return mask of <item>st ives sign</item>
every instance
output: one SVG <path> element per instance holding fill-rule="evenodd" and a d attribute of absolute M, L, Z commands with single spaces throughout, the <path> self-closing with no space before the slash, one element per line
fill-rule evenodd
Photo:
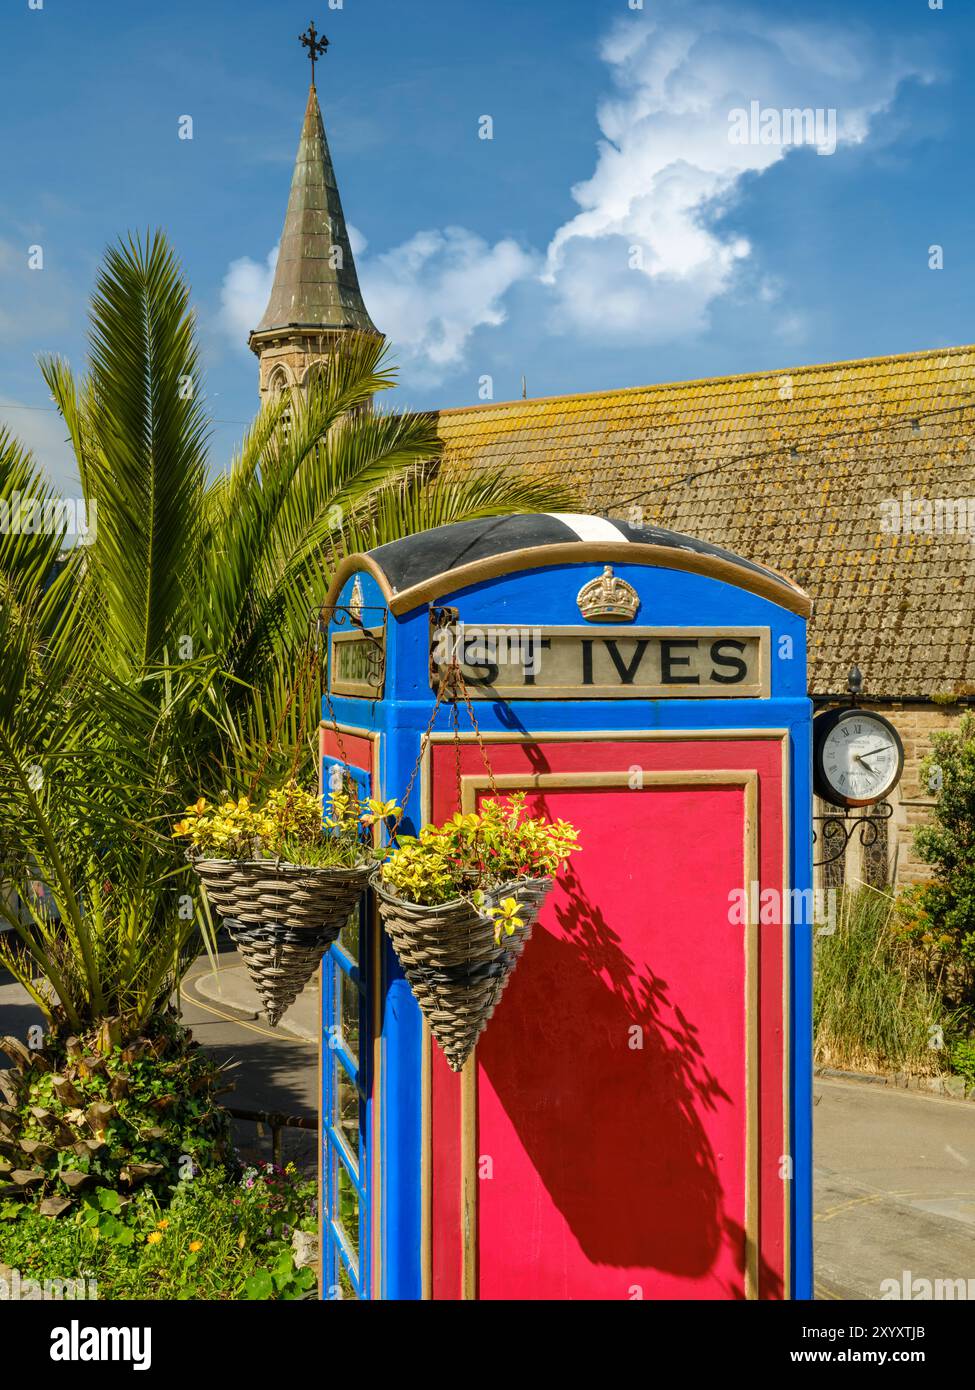
<path fill-rule="evenodd" d="M 431 657 L 431 685 L 437 685 L 443 672 L 456 658 L 473 698 L 547 699 L 652 698 L 764 698 L 769 696 L 769 630 L 760 628 L 575 627 L 523 627 L 477 626 L 458 623 L 435 632 Z"/>

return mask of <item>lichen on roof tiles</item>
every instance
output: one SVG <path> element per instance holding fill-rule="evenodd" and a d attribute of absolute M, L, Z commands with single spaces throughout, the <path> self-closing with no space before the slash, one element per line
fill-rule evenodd
<path fill-rule="evenodd" d="M 883 530 L 882 503 L 913 497 L 971 499 L 970 518 L 975 526 L 975 347 L 966 346 L 887 358 L 789 368 L 734 377 L 448 410 L 438 414 L 447 470 L 474 462 L 563 476 L 577 486 L 581 507 L 628 517 L 630 506 L 642 506 L 646 518 L 674 530 L 698 536 L 790 575 L 816 600 L 810 635 L 812 691 L 821 694 L 843 691 L 851 664 L 860 664 L 867 689 L 880 696 L 919 697 L 975 683 L 975 538 L 957 534 L 900 534 Z M 950 629 L 962 635 L 931 661 L 931 636 Z M 888 620 L 907 602 L 895 631 Z M 880 642 L 866 636 L 882 629 L 888 633 Z"/>

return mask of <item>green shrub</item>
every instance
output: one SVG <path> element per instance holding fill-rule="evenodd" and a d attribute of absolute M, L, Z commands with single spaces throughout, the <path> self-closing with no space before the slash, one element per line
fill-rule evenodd
<path fill-rule="evenodd" d="M 0 1086 L 7 1104 L 0 1107 L 0 1199 L 16 1198 L 44 1205 L 42 1214 L 55 1214 L 96 1187 L 116 1188 L 127 1194 L 146 1184 L 161 1198 L 189 1172 L 226 1164 L 233 1159 L 228 1112 L 215 1101 L 219 1091 L 229 1089 L 221 1070 L 172 1014 L 155 1020 L 144 1035 L 122 1046 L 114 1043 L 110 1025 L 87 1037 L 49 1037 L 42 1048 L 30 1051 L 13 1038 L 0 1039 L 0 1047 L 15 1064 L 0 1074 Z"/>
<path fill-rule="evenodd" d="M 953 1072 L 963 1077 L 969 1085 L 975 1087 L 975 1038 L 962 1038 L 954 1041 L 950 1049 L 950 1059 Z"/>
<path fill-rule="evenodd" d="M 55 1220 L 41 1216 L 36 1206 L 0 1202 L 0 1264 L 19 1271 L 21 1280 L 59 1280 L 83 1278 L 96 1283 L 98 1299 L 203 1300 L 291 1300 L 314 1295 L 318 1278 L 315 1269 L 296 1267 L 291 1241 L 294 1230 L 315 1231 L 315 1183 L 301 1179 L 291 1164 L 285 1169 L 264 1165 L 235 1178 L 215 1169 L 178 1184 L 164 1203 L 146 1187 L 130 1198 L 112 1188 L 96 1188 L 77 1209 Z"/>
<path fill-rule="evenodd" d="M 948 1048 L 965 1029 L 966 1013 L 948 1008 L 930 978 L 922 955 L 905 940 L 898 924 L 894 898 L 870 888 L 843 893 L 834 934 L 816 936 L 814 1011 L 815 1060 L 818 1064 L 871 1072 L 904 1071 L 919 1075 L 944 1073 L 948 1068 Z"/>

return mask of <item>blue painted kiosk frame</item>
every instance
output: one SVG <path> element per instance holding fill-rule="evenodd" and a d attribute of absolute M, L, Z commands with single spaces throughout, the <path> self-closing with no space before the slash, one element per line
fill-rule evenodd
<path fill-rule="evenodd" d="M 787 749 L 789 784 L 788 868 L 791 890 L 812 897 L 811 707 L 806 677 L 806 596 L 785 578 L 714 547 L 655 528 L 638 528 L 597 518 L 559 518 L 559 524 L 585 535 L 535 535 L 526 546 L 524 524 L 556 519 L 515 517 L 489 523 L 462 523 L 350 558 L 341 565 L 327 600 L 333 607 L 386 609 L 384 685 L 381 696 L 331 695 L 340 729 L 379 737 L 377 795 L 401 797 L 413 773 L 435 698 L 430 681 L 430 606 L 453 606 L 467 625 L 579 626 L 577 593 L 607 563 L 641 594 L 640 621 L 671 628 L 756 627 L 769 630 L 768 694 L 760 698 L 563 699 L 481 700 L 476 711 L 485 739 L 527 730 L 538 737 L 612 730 L 623 736 L 725 732 L 782 735 Z M 373 923 L 359 935 L 377 950 L 362 972 L 364 1016 L 378 1019 L 377 1068 L 359 1077 L 363 1101 L 360 1163 L 365 1174 L 378 1156 L 379 1190 L 360 1185 L 367 1248 L 354 1282 L 356 1296 L 403 1300 L 430 1296 L 424 1278 L 424 1198 L 421 1169 L 421 1090 L 424 1064 L 422 1017 L 389 943 Z M 812 924 L 802 920 L 788 925 L 788 1127 L 792 1175 L 789 1187 L 787 1297 L 812 1298 Z M 414 831 L 422 822 L 420 777 L 405 808 L 404 830 Z M 334 991 L 324 989 L 324 1057 L 336 1022 Z M 328 1296 L 338 1244 L 333 1233 L 326 1243 L 325 1289 Z M 440 708 L 433 732 L 448 736 L 450 710 Z M 326 1226 L 334 1198 L 324 1164 Z M 329 1118 L 334 1097 L 326 1080 L 322 1112 Z M 419 557 L 408 552 L 415 542 L 426 542 Z M 331 720 L 323 704 L 323 727 Z M 327 663 L 332 678 L 332 642 Z"/>

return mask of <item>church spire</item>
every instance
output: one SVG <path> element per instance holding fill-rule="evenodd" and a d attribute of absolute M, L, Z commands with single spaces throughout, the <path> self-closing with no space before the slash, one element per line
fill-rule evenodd
<path fill-rule="evenodd" d="M 311 83 L 270 300 L 258 327 L 250 334 L 249 345 L 261 360 L 261 392 L 302 385 L 312 359 L 320 359 L 344 332 L 357 331 L 378 335 L 362 297 L 315 86 Z M 327 40 L 319 39 L 313 26 L 309 34 L 302 37 L 313 63 L 325 52 Z M 278 367 L 282 368 L 273 384 L 269 378 Z"/>

